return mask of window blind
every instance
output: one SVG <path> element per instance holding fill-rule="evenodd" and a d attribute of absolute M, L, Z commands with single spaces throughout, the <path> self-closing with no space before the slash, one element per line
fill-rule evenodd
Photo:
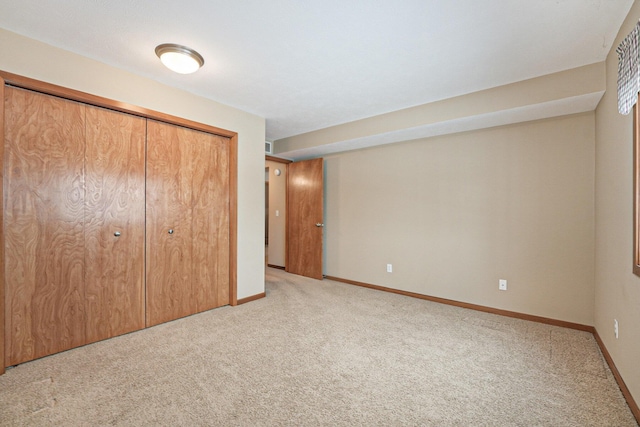
<path fill-rule="evenodd" d="M 616 50 L 618 57 L 618 78 L 617 82 L 618 90 L 618 109 L 620 113 L 625 115 L 629 114 L 636 102 L 640 88 L 640 53 L 639 49 L 640 25 L 640 21 L 634 28 L 632 32 L 624 39 Z"/>

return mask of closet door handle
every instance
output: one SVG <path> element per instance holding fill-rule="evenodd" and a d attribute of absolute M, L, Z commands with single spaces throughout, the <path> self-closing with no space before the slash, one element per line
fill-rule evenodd
<path fill-rule="evenodd" d="M 121 236 L 121 232 L 120 231 L 116 231 L 115 233 L 114 231 L 114 235 L 115 237 L 119 237 Z"/>
<path fill-rule="evenodd" d="M 315 223 L 316 227 L 324 227 L 324 224 L 322 223 L 316 223 L 316 225 Z"/>
<path fill-rule="evenodd" d="M 169 229 L 168 232 L 168 234 L 173 234 L 174 232 L 174 230 L 173 229 Z"/>

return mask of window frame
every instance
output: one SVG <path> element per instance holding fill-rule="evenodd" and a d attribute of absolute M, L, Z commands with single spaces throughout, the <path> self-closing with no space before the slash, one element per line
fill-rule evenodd
<path fill-rule="evenodd" d="M 640 237 L 638 233 L 640 232 L 640 146 L 640 112 L 638 106 L 638 102 L 640 102 L 640 92 L 637 101 L 633 108 L 633 236 L 634 244 L 633 257 L 633 273 L 640 277 Z"/>

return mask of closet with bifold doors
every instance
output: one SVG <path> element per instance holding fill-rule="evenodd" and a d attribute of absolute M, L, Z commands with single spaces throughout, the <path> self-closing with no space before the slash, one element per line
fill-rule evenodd
<path fill-rule="evenodd" d="M 0 355 L 4 360 L 0 372 L 10 366 L 228 304 L 235 305 L 235 277 L 231 268 L 235 263 L 235 206 L 236 134 L 219 129 L 1 72 L 2 95 L 3 177 L 4 200 L 2 226 L 4 261 L 0 324 Z"/>
<path fill-rule="evenodd" d="M 147 288 L 147 326 L 153 325 L 217 307 L 229 304 L 229 178 L 229 145 L 225 143 L 227 138 L 160 122 L 148 120 L 147 170 Z M 210 283 L 220 284 L 213 288 Z"/>

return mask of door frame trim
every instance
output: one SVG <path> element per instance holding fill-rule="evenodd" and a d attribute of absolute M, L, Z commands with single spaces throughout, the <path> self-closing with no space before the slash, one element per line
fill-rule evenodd
<path fill-rule="evenodd" d="M 4 88 L 8 85 L 91 105 L 138 116 L 209 133 L 229 138 L 230 142 L 229 151 L 229 285 L 230 306 L 238 306 L 237 293 L 237 217 L 238 181 L 237 177 L 238 161 L 238 133 L 176 116 L 75 90 L 0 70 L 0 160 L 1 164 L 0 173 L 0 195 L 4 201 L 4 196 L 2 192 L 4 171 Z M 0 375 L 5 372 L 5 312 L 4 253 L 3 209 L 0 216 Z"/>
<path fill-rule="evenodd" d="M 288 226 L 289 216 L 287 215 L 288 205 L 288 178 L 285 181 L 285 216 L 286 220 L 285 225 L 285 232 L 284 245 L 285 259 L 284 266 L 278 266 L 267 264 L 268 267 L 276 268 L 286 270 L 286 266 L 288 265 Z M 271 155 L 265 154 L 265 161 L 271 161 L 283 164 L 283 168 L 285 169 L 285 176 L 289 177 L 288 176 L 288 165 L 294 162 L 293 160 L 277 157 Z"/>
<path fill-rule="evenodd" d="M 4 161 L 5 131 L 4 122 L 5 114 L 4 110 L 5 104 L 5 80 L 0 73 L 0 160 L 1 164 L 0 171 L 0 199 L 2 202 L 2 209 L 0 209 L 0 375 L 5 374 L 5 358 L 6 354 L 5 343 L 5 314 L 6 310 L 5 299 L 5 279 L 4 275 L 5 269 L 4 263 L 5 259 L 4 254 L 5 243 L 4 230 Z"/>
<path fill-rule="evenodd" d="M 230 138 L 237 137 L 237 132 L 227 130 L 202 123 L 193 121 L 142 107 L 94 95 L 22 76 L 0 70 L 0 78 L 4 79 L 6 85 L 27 89 L 38 92 L 88 104 L 156 120 Z"/>

